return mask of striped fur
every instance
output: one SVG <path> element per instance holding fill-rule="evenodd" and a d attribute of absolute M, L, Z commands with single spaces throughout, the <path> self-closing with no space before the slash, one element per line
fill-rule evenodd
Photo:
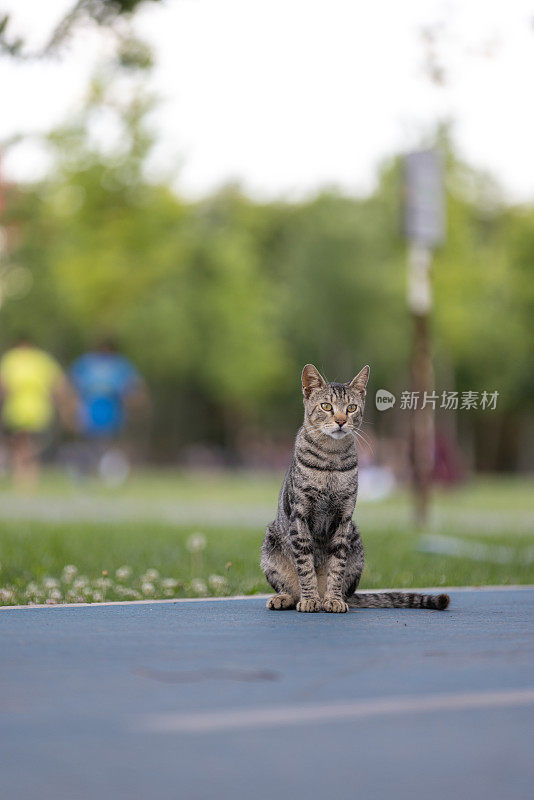
<path fill-rule="evenodd" d="M 369 370 L 368 365 L 350 382 L 343 384 L 326 382 L 313 365 L 306 365 L 302 374 L 302 383 L 305 411 L 303 424 L 297 434 L 292 460 L 280 492 L 277 516 L 267 529 L 262 548 L 261 564 L 268 581 L 276 593 L 267 603 L 268 609 L 279 610 L 293 608 L 305 612 L 324 611 L 338 613 L 347 611 L 349 607 L 380 607 L 445 609 L 448 604 L 448 597 L 396 592 L 356 595 L 364 564 L 364 552 L 359 531 L 353 521 L 358 485 L 357 433 L 362 421 Z"/>
<path fill-rule="evenodd" d="M 415 593 L 395 592 L 380 592 L 376 593 L 355 594 L 347 600 L 350 608 L 424 608 L 434 610 L 443 610 L 447 608 L 449 604 L 449 596 L 445 594 L 435 595 L 427 595 Z"/>

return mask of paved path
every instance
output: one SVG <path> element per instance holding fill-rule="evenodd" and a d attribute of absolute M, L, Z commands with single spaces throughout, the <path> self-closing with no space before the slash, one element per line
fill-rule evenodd
<path fill-rule="evenodd" d="M 18 800 L 170 800 L 333 798 L 455 800 L 528 800 L 534 784 L 534 590 L 453 591 L 450 611 L 442 613 L 405 610 L 361 610 L 345 615 L 299 615 L 294 612 L 267 612 L 261 599 L 10 610 L 0 611 L 1 691 L 0 700 L 2 797 Z"/>

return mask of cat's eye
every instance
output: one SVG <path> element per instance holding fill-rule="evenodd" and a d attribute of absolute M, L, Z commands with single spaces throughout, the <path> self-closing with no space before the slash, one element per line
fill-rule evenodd
<path fill-rule="evenodd" d="M 321 408 L 325 411 L 331 411 L 332 409 L 332 405 L 329 403 L 321 403 Z"/>
<path fill-rule="evenodd" d="M 357 409 L 357 405 L 355 404 L 349 404 L 347 407 L 347 412 L 352 413 L 354 413 Z"/>

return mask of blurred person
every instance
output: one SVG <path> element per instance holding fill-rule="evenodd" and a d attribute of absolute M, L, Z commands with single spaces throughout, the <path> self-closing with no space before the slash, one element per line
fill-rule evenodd
<path fill-rule="evenodd" d="M 78 425 L 80 433 L 92 444 L 90 461 L 97 461 L 99 474 L 109 483 L 122 483 L 129 473 L 129 462 L 121 448 L 117 447 L 117 443 L 132 417 L 146 416 L 149 409 L 148 395 L 145 384 L 138 371 L 131 361 L 119 352 L 116 343 L 109 337 L 98 342 L 95 348 L 76 359 L 70 370 L 70 379 L 78 394 Z"/>
<path fill-rule="evenodd" d="M 461 456 L 454 437 L 449 432 L 443 431 L 436 431 L 434 447 L 434 457 L 433 480 L 437 483 L 447 486 L 452 486 L 462 482 L 465 476 Z"/>
<path fill-rule="evenodd" d="M 29 336 L 20 336 L 14 345 L 0 359 L 0 394 L 3 402 L 1 415 L 15 483 L 20 486 L 34 486 L 39 479 L 39 457 L 47 443 L 47 436 L 50 432 L 58 412 L 67 428 L 72 426 L 75 402 L 72 390 L 64 373 L 58 363 L 51 355 L 34 345 Z"/>

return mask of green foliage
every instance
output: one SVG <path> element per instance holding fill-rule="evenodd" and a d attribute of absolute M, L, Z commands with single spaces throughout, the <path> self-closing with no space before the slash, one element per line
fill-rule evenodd
<path fill-rule="evenodd" d="M 137 42 L 134 47 L 131 39 L 127 46 L 124 42 L 131 37 L 124 37 L 124 21 L 132 17 L 139 7 L 145 4 L 161 2 L 160 0 L 73 0 L 71 7 L 60 20 L 45 46 L 38 52 L 28 52 L 25 48 L 25 41 L 21 38 L 11 38 L 9 28 L 10 14 L 0 15 L 0 51 L 15 58 L 40 58 L 57 53 L 79 27 L 84 23 L 91 22 L 116 34 L 118 41 L 118 58 L 124 67 L 146 68 L 151 62 L 150 56 L 142 43 Z"/>
<path fill-rule="evenodd" d="M 331 379 L 348 379 L 365 363 L 371 363 L 374 386 L 407 389 L 411 326 L 405 299 L 406 252 L 400 234 L 400 159 L 385 163 L 373 192 L 362 198 L 350 198 L 332 190 L 300 203 L 254 202 L 230 185 L 200 203 L 185 202 L 170 189 L 171 177 L 156 184 L 146 177 L 146 164 L 155 141 L 150 118 L 156 100 L 145 91 L 142 73 L 126 71 L 115 61 L 95 75 L 84 108 L 47 138 L 54 166 L 47 182 L 11 192 L 4 217 L 16 243 L 4 274 L 1 342 L 4 347 L 22 326 L 67 363 L 100 334 L 113 334 L 142 370 L 153 392 L 162 441 L 180 411 L 189 419 L 168 442 L 169 454 L 181 443 L 202 438 L 194 422 L 209 419 L 202 427 L 206 438 L 234 445 L 240 428 L 285 432 L 293 430 L 300 414 L 299 371 L 311 360 Z M 533 393 L 531 359 L 534 319 L 534 215 L 532 209 L 505 208 L 491 180 L 459 163 L 445 137 L 448 162 L 448 238 L 435 259 L 435 361 L 439 386 L 449 389 L 500 390 L 500 408 L 515 413 L 527 408 Z M 109 135 L 104 147 L 97 131 L 104 122 Z"/>
<path fill-rule="evenodd" d="M 474 174 L 464 166 L 453 163 L 451 187 L 448 198 L 448 243 L 436 257 L 434 275 L 436 299 L 435 320 L 439 352 L 446 354 L 454 365 L 457 388 L 463 390 L 479 387 L 500 391 L 502 408 L 511 407 L 522 401 L 520 385 L 525 370 L 530 326 L 524 314 L 518 312 L 524 301 L 516 290 L 515 268 L 511 258 L 509 228 L 506 217 L 511 213 L 498 203 L 488 204 L 488 199 L 495 197 L 495 189 L 490 179 Z"/>

